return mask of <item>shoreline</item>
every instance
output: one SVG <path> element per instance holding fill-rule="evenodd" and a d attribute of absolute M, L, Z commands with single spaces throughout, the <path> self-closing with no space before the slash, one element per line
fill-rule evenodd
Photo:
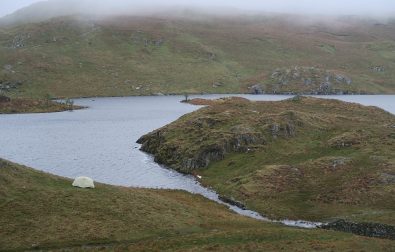
<path fill-rule="evenodd" d="M 189 96 L 195 96 L 208 95 L 206 96 L 215 95 L 242 95 L 263 96 L 267 95 L 274 96 L 298 96 L 296 95 L 305 96 L 316 96 L 320 97 L 331 96 L 395 96 L 395 93 L 391 94 L 385 94 L 387 93 L 379 94 L 360 94 L 356 93 L 354 94 L 318 94 L 304 93 L 300 94 L 298 93 L 266 93 L 262 94 L 246 93 L 188 93 Z M 170 94 L 158 94 L 138 95 L 134 95 L 116 96 L 118 95 L 110 96 L 112 95 L 106 96 L 85 96 L 69 97 L 73 100 L 81 99 L 85 99 L 108 98 L 117 98 L 140 97 L 169 97 L 184 96 L 184 93 L 172 93 Z M 64 97 L 57 97 L 53 100 L 60 100 L 64 99 Z"/>

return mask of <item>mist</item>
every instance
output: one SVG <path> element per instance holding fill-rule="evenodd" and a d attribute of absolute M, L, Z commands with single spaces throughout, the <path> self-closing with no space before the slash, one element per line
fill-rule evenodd
<path fill-rule="evenodd" d="M 128 0 L 49 0 L 48 3 L 55 6 L 51 9 L 61 12 L 73 11 L 78 12 L 101 15 L 106 14 L 124 14 L 153 13 L 174 8 L 183 8 L 201 10 L 223 14 L 235 12 L 254 13 L 264 12 L 269 13 L 283 13 L 298 14 L 321 15 L 352 15 L 378 17 L 395 17 L 395 1 L 391 0 L 323 0 L 319 1 L 315 0 L 187 0 L 148 0 L 144 1 Z M 2 0 L 0 3 L 0 9 L 4 12 L 9 12 L 16 10 L 34 2 L 43 2 L 38 0 Z M 0 16 L 6 14 L 0 12 Z"/>

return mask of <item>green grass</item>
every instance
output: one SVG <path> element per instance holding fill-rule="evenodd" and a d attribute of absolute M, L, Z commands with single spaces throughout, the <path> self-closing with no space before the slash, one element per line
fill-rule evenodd
<path fill-rule="evenodd" d="M 317 89 L 321 81 L 312 86 L 307 86 L 300 80 L 290 80 L 289 85 L 278 85 L 270 76 L 276 68 L 292 69 L 296 66 L 303 67 L 314 67 L 321 69 L 321 73 L 328 71 L 350 77 L 353 81 L 351 85 L 333 83 L 333 88 L 350 92 L 387 93 L 395 93 L 393 52 L 392 23 L 385 28 L 376 29 L 373 22 L 363 21 L 345 25 L 341 32 L 350 35 L 346 37 L 339 37 L 332 34 L 333 27 L 324 23 L 316 26 L 295 24 L 283 16 L 265 18 L 253 17 L 234 17 L 208 18 L 204 21 L 170 17 L 162 18 L 135 17 L 115 18 L 107 20 L 91 20 L 84 18 L 58 18 L 43 22 L 0 28 L 0 81 L 20 81 L 24 83 L 21 88 L 12 91 L 9 95 L 38 98 L 48 93 L 56 97 L 148 95 L 159 93 L 171 94 L 194 93 L 237 93 L 250 92 L 248 87 L 261 82 L 266 92 L 309 92 Z M 23 36 L 24 48 L 11 49 L 14 39 Z M 370 67 L 385 66 L 386 72 L 377 74 Z M 2 69 L 6 65 L 11 65 L 13 70 Z M 375 39 L 366 34 L 375 33 Z"/>
<path fill-rule="evenodd" d="M 73 251 L 100 250 L 108 251 L 119 250 L 146 251 L 243 251 L 260 250 L 269 251 L 288 250 L 298 251 L 317 250 L 324 251 L 343 250 L 392 251 L 393 241 L 369 238 L 322 230 L 309 230 L 285 227 L 280 225 L 262 222 L 237 215 L 229 211 L 223 206 L 199 196 L 180 191 L 139 189 L 112 186 L 96 183 L 96 189 L 78 189 L 71 186 L 71 180 L 40 172 L 23 166 L 0 160 L 0 250 L 23 251 L 29 249 L 69 250 Z"/>
<path fill-rule="evenodd" d="M 394 133 L 395 117 L 389 113 L 377 108 L 331 100 L 304 97 L 277 102 L 252 102 L 241 99 L 232 99 L 210 102 L 211 106 L 206 107 L 182 117 L 178 120 L 141 138 L 142 149 L 155 155 L 156 160 L 182 172 L 202 175 L 202 183 L 211 187 L 223 195 L 234 198 L 246 204 L 249 208 L 274 218 L 284 218 L 326 221 L 338 218 L 343 218 L 361 221 L 379 222 L 395 225 L 395 199 L 394 195 L 395 185 L 392 179 L 395 175 L 395 142 Z M 278 132 L 273 134 L 274 125 L 278 126 Z"/>

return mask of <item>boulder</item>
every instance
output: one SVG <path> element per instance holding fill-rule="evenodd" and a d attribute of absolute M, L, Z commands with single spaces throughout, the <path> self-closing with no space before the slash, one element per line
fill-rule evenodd
<path fill-rule="evenodd" d="M 264 94 L 263 87 L 261 84 L 256 84 L 248 88 L 250 89 L 252 94 Z"/>
<path fill-rule="evenodd" d="M 77 177 L 74 181 L 72 185 L 75 187 L 84 188 L 95 188 L 93 179 L 92 179 L 88 177 Z"/>

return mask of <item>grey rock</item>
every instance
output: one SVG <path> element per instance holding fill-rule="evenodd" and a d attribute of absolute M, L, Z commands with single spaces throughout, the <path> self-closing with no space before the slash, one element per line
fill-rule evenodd
<path fill-rule="evenodd" d="M 370 68 L 372 69 L 371 70 L 374 72 L 385 72 L 385 67 L 383 66 L 374 66 Z"/>
<path fill-rule="evenodd" d="M 382 183 L 385 184 L 391 184 L 395 183 L 395 174 L 383 173 L 381 173 L 380 178 Z"/>
<path fill-rule="evenodd" d="M 271 133 L 274 138 L 276 138 L 279 134 L 280 130 L 280 126 L 277 124 L 273 124 L 271 128 Z"/>
<path fill-rule="evenodd" d="M 12 71 L 13 67 L 12 65 L 8 64 L 6 65 L 4 65 L 3 69 L 4 67 L 4 70 L 8 71 Z"/>
<path fill-rule="evenodd" d="M 327 94 L 331 93 L 332 85 L 330 82 L 326 82 L 322 83 L 319 87 L 319 89 L 320 93 Z"/>
<path fill-rule="evenodd" d="M 337 74 L 335 75 L 335 79 L 338 83 L 342 83 L 349 84 L 349 86 L 352 82 L 352 79 L 348 77 Z"/>
<path fill-rule="evenodd" d="M 6 81 L 4 82 L 0 80 L 0 91 L 4 92 L 8 92 L 12 90 L 16 89 L 22 85 L 23 84 L 22 81 Z"/>
<path fill-rule="evenodd" d="M 212 85 L 213 88 L 217 88 L 223 86 L 223 83 L 219 82 L 214 82 Z"/>
<path fill-rule="evenodd" d="M 26 41 L 30 38 L 30 34 L 20 34 L 16 36 L 15 36 L 12 42 L 11 47 L 11 48 L 18 49 L 16 48 L 21 48 L 25 47 Z"/>
<path fill-rule="evenodd" d="M 333 169 L 335 169 L 339 166 L 342 166 L 346 164 L 352 160 L 350 158 L 340 157 L 341 158 L 337 158 L 333 160 L 332 161 L 332 165 Z"/>
<path fill-rule="evenodd" d="M 250 89 L 252 94 L 264 94 L 263 87 L 261 84 L 256 84 L 248 88 Z"/>
<path fill-rule="evenodd" d="M 233 199 L 234 198 L 231 198 L 223 196 L 219 195 L 221 196 L 218 196 L 218 199 L 224 202 L 233 206 L 235 206 L 243 210 L 246 210 L 247 209 L 245 205 L 242 203 Z"/>
<path fill-rule="evenodd" d="M 339 220 L 320 226 L 320 228 L 325 229 L 339 231 L 356 234 L 357 235 L 372 237 L 388 239 L 395 240 L 395 227 L 390 225 L 375 223 L 358 223 L 342 220 Z"/>

